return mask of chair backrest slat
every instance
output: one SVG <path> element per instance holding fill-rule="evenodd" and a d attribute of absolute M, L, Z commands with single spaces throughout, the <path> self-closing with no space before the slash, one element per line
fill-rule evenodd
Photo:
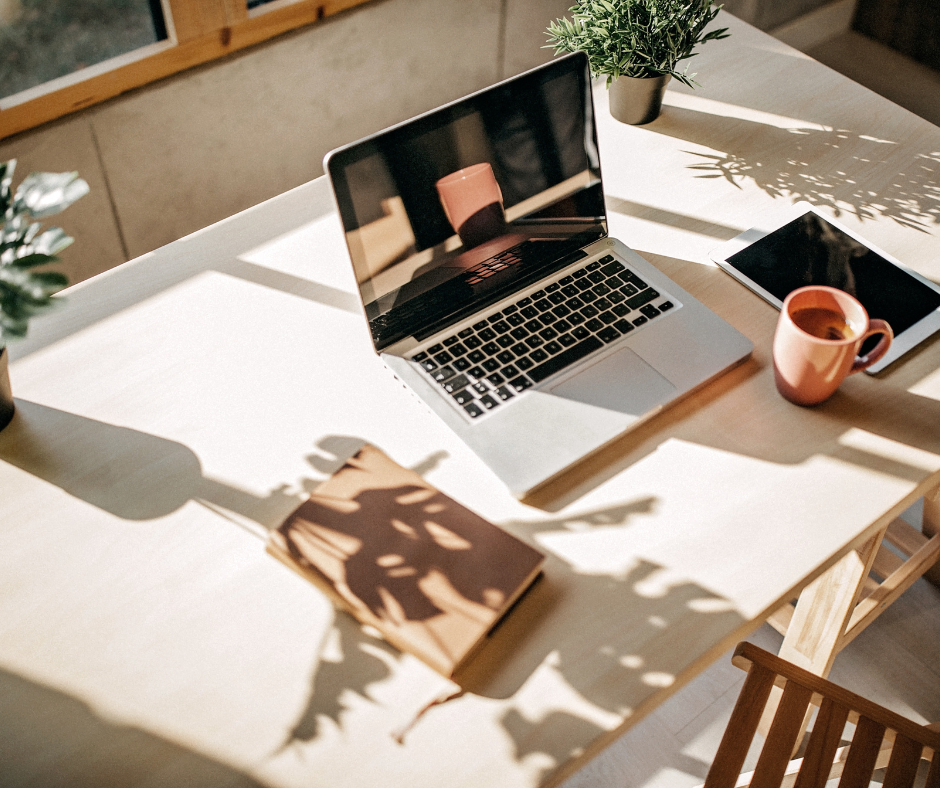
<path fill-rule="evenodd" d="M 933 753 L 931 765 L 923 788 L 940 788 L 940 750 L 934 750 Z"/>
<path fill-rule="evenodd" d="M 902 734 L 897 734 L 884 779 L 883 788 L 912 788 L 916 777 L 923 746 Z"/>
<path fill-rule="evenodd" d="M 839 788 L 868 788 L 875 766 L 880 746 L 885 734 L 885 726 L 867 717 L 861 716 L 859 720 L 850 746 Z"/>
<path fill-rule="evenodd" d="M 795 682 L 788 681 L 786 685 L 778 708 L 756 766 L 750 788 L 779 788 L 797 741 L 813 692 Z"/>
<path fill-rule="evenodd" d="M 749 748 L 777 675 L 767 667 L 756 663 L 751 666 L 714 760 L 706 778 L 703 788 L 734 788 L 742 769 Z"/>
<path fill-rule="evenodd" d="M 849 712 L 848 708 L 827 697 L 822 700 L 814 724 L 803 760 L 794 788 L 824 788 L 828 780 L 831 767 L 838 748 Z"/>

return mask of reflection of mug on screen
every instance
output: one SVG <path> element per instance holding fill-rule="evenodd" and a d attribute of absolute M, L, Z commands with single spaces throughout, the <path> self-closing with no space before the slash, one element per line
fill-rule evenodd
<path fill-rule="evenodd" d="M 507 232 L 501 192 L 490 164 L 485 162 L 461 169 L 438 180 L 436 186 L 442 206 L 451 224 L 459 236 L 465 248 L 471 248 Z"/>

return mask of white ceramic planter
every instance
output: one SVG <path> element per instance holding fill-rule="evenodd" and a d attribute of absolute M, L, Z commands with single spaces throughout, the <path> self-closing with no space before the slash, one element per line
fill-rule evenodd
<path fill-rule="evenodd" d="M 613 80 L 609 87 L 610 114 L 617 120 L 630 125 L 641 125 L 652 122 L 660 113 L 663 97 L 670 75 L 662 75 L 654 77 L 641 78 L 622 76 Z"/>

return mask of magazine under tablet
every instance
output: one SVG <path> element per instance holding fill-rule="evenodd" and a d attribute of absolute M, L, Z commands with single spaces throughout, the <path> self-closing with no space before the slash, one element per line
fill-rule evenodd
<path fill-rule="evenodd" d="M 887 254 L 831 219 L 824 217 L 805 202 L 793 206 L 793 210 L 781 216 L 779 225 L 773 229 L 753 228 L 713 251 L 711 258 L 733 276 L 779 309 L 789 292 L 805 285 L 827 285 L 841 289 L 855 296 L 865 307 L 870 317 L 886 320 L 893 328 L 895 339 L 886 357 L 866 371 L 872 373 L 879 372 L 940 328 L 940 287 L 903 266 Z"/>

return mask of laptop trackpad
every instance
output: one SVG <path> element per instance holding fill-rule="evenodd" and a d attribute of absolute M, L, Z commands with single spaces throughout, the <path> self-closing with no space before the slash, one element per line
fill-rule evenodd
<path fill-rule="evenodd" d="M 599 407 L 639 416 L 668 401 L 676 391 L 676 387 L 631 350 L 625 348 L 584 369 L 549 390 L 552 394 Z"/>

